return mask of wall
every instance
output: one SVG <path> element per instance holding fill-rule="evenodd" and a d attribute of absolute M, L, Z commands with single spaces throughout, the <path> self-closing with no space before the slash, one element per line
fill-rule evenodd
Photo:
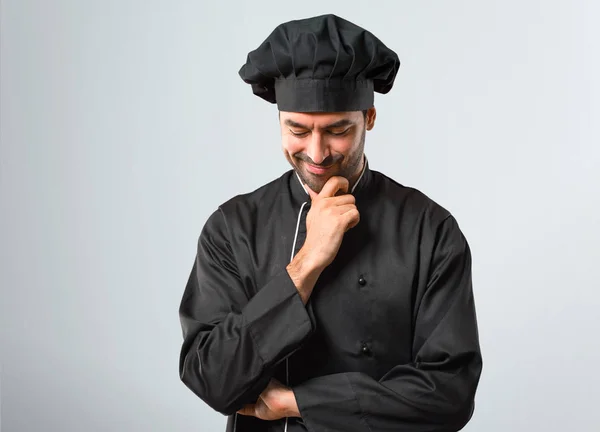
<path fill-rule="evenodd" d="M 1 416 L 4 431 L 222 431 L 226 420 L 212 411 L 180 383 L 177 370 L 181 336 L 177 311 L 203 223 L 216 206 L 237 193 L 253 190 L 289 169 L 280 151 L 276 108 L 253 96 L 236 74 L 246 57 L 279 23 L 331 11 L 369 29 L 398 53 L 403 63 L 392 93 L 375 97 L 379 115 L 375 129 L 366 136 L 370 167 L 421 190 L 454 213 L 471 245 L 474 258 L 474 283 L 485 364 L 473 419 L 465 431 L 597 431 L 600 378 L 594 372 L 600 360 L 597 269 L 600 256 L 600 173 L 600 87 L 599 30 L 595 22 L 600 10 L 598 2 L 483 1 L 328 1 L 239 3 L 138 0 L 74 1 L 4 0 L 1 5 L 0 247 Z"/>

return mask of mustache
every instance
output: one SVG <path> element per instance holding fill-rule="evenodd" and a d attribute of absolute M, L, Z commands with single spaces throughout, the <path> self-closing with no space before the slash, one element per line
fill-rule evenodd
<path fill-rule="evenodd" d="M 326 167 L 330 166 L 343 159 L 343 155 L 338 155 L 336 156 L 330 155 L 323 160 L 320 164 L 315 163 L 309 156 L 304 153 L 298 153 L 294 155 L 295 158 L 303 161 L 315 166 L 322 167 Z"/>

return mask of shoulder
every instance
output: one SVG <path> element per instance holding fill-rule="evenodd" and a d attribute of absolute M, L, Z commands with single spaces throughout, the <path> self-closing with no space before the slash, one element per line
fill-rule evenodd
<path fill-rule="evenodd" d="M 285 192 L 289 183 L 289 178 L 292 172 L 291 169 L 279 177 L 269 182 L 250 192 L 239 194 L 222 203 L 219 207 L 220 211 L 227 215 L 241 211 L 245 212 L 257 210 L 255 209 L 275 200 L 280 194 Z"/>
<path fill-rule="evenodd" d="M 249 192 L 239 194 L 227 200 L 219 205 L 208 218 L 205 227 L 219 227 L 225 230 L 232 225 L 236 227 L 243 225 L 252 225 L 257 219 L 259 212 L 278 201 L 277 197 L 286 192 L 292 171 L 290 170 L 279 177 Z"/>
<path fill-rule="evenodd" d="M 407 186 L 378 171 L 372 171 L 373 175 L 377 182 L 381 191 L 381 195 L 389 203 L 387 204 L 394 207 L 406 218 L 415 218 L 434 226 L 438 226 L 452 216 L 449 210 L 425 193 L 415 187 Z"/>
<path fill-rule="evenodd" d="M 445 207 L 417 188 L 406 186 L 379 172 L 374 172 L 380 186 L 381 195 L 386 202 L 386 208 L 390 208 L 397 216 L 402 228 L 414 232 L 418 232 L 420 246 L 428 250 L 437 247 L 443 244 L 450 245 L 457 251 L 468 251 L 468 243 L 454 215 Z"/>

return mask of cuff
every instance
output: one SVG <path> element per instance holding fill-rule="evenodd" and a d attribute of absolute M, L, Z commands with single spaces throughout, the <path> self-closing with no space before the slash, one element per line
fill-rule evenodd
<path fill-rule="evenodd" d="M 306 381 L 292 389 L 303 421 L 310 432 L 315 432 L 333 430 L 343 430 L 347 432 L 364 432 L 370 430 L 364 419 L 364 414 L 361 409 L 347 374 L 334 374 L 336 375 L 322 376 Z"/>
<path fill-rule="evenodd" d="M 313 325 L 306 308 L 294 284 L 286 270 L 283 270 L 257 293 L 245 307 L 242 313 L 244 320 L 244 324 L 248 329 L 263 361 L 267 367 L 277 362 L 294 351 L 313 332 Z"/>

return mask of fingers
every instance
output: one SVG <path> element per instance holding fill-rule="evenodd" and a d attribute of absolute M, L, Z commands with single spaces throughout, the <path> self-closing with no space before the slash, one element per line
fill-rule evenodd
<path fill-rule="evenodd" d="M 333 214 L 342 215 L 356 208 L 357 207 L 353 204 L 344 204 L 346 205 L 341 205 L 330 208 Z"/>
<path fill-rule="evenodd" d="M 355 205 L 356 201 L 355 197 L 351 194 L 342 194 L 344 195 L 336 196 L 332 197 L 318 198 L 321 202 L 323 202 L 325 206 L 329 207 L 330 206 L 344 206 L 350 204 Z"/>
<path fill-rule="evenodd" d="M 356 207 L 350 209 L 344 213 L 342 215 L 346 223 L 346 231 L 353 228 L 359 223 L 360 219 L 360 214 L 356 208 Z"/>
<path fill-rule="evenodd" d="M 305 189 L 313 201 L 320 198 L 327 198 L 341 196 L 348 194 L 349 184 L 348 180 L 344 177 L 338 176 L 333 176 L 326 182 L 322 189 L 320 193 L 317 193 L 313 190 L 306 184 L 303 185 Z"/>
<path fill-rule="evenodd" d="M 344 193 L 348 193 L 349 183 L 346 178 L 339 176 L 333 176 L 326 182 L 321 191 L 318 195 L 319 198 L 327 197 L 331 197 L 335 196 L 338 191 L 342 191 Z"/>
<path fill-rule="evenodd" d="M 256 411 L 255 406 L 255 404 L 248 404 L 250 405 L 245 405 L 241 410 L 237 411 L 238 414 L 246 416 L 255 416 Z"/>
<path fill-rule="evenodd" d="M 347 194 L 335 197 L 322 198 L 320 204 L 323 208 L 330 207 L 339 207 L 349 205 L 355 205 L 356 200 L 354 196 L 350 194 Z"/>

